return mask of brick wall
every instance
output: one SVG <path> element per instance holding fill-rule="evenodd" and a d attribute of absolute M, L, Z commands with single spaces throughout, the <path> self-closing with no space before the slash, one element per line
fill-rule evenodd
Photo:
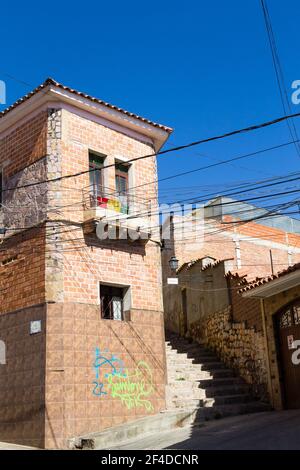
<path fill-rule="evenodd" d="M 46 143 L 47 127 L 47 111 L 43 111 L 38 114 L 13 130 L 4 137 L 0 139 L 0 165 L 5 164 L 5 174 L 7 178 L 9 178 L 21 170 L 27 167 L 46 155 L 47 151 Z"/>
<path fill-rule="evenodd" d="M 17 234 L 4 241 L 0 247 L 0 290 L 1 296 L 0 311 L 0 315 L 10 311 L 35 305 L 44 302 L 45 298 L 44 286 L 45 286 L 45 228 L 36 228 L 25 232 Z"/>
<path fill-rule="evenodd" d="M 255 331 L 262 331 L 263 327 L 262 322 L 262 316 L 261 311 L 260 300 L 256 299 L 244 298 L 237 292 L 241 288 L 240 283 L 242 279 L 237 276 L 227 275 L 228 285 L 230 291 L 232 310 L 232 318 L 234 322 L 245 322 L 248 328 L 255 328 Z"/>
<path fill-rule="evenodd" d="M 0 405 L 0 439 L 54 448 L 66 447 L 68 439 L 79 434 L 97 431 L 164 409 L 165 360 L 162 306 L 160 246 L 151 241 L 145 244 L 130 242 L 100 242 L 94 235 L 86 236 L 80 223 L 84 220 L 83 188 L 89 186 L 89 175 L 78 177 L 7 193 L 3 214 L 6 226 L 19 228 L 41 223 L 37 228 L 14 234 L 10 229 L 0 250 L 0 288 L 2 292 L 0 312 L 0 338 L 8 342 L 9 355 L 4 379 L 11 375 L 10 385 L 25 395 L 25 399 L 12 399 L 9 411 Z M 103 126 L 90 117 L 68 110 L 51 108 L 30 118 L 0 141 L 0 165 L 4 164 L 5 184 L 22 185 L 40 180 L 89 170 L 89 150 L 107 155 L 106 164 L 112 164 L 117 159 L 129 159 L 154 152 L 149 138 L 133 137 L 126 130 L 118 132 L 112 129 L 110 123 Z M 119 377 L 119 381 L 130 382 L 144 390 L 141 400 L 137 395 L 118 396 L 118 384 L 105 384 L 110 396 L 95 393 L 95 355 L 98 350 L 114 363 L 114 356 L 125 365 L 126 375 Z M 99 282 L 131 286 L 130 323 L 101 320 L 99 300 Z M 131 186 L 139 186 L 154 180 L 157 174 L 155 157 L 132 164 L 130 179 Z M 133 191 L 140 201 L 150 200 L 156 205 L 156 183 Z M 29 335 L 30 319 L 41 319 L 44 331 L 36 335 Z M 112 191 L 115 185 L 114 168 L 107 168 L 105 178 Z M 30 358 L 38 346 L 41 351 L 30 370 Z M 11 395 L 5 381 L 0 381 L 0 393 Z M 19 350 L 15 366 L 13 352 L 17 348 L 16 340 L 25 347 Z M 28 368 L 27 379 L 21 371 L 22 360 Z M 37 398 L 37 376 L 41 389 Z M 157 216 L 153 217 L 152 224 L 157 225 Z"/>
<path fill-rule="evenodd" d="M 135 139 L 125 133 L 118 132 L 108 127 L 99 124 L 82 116 L 63 110 L 62 115 L 62 174 L 65 175 L 88 170 L 89 160 L 89 151 L 93 151 L 105 156 L 105 166 L 114 164 L 116 158 L 129 159 L 153 153 L 152 145 L 143 141 L 142 137 Z M 141 211 L 145 211 L 144 205 L 150 199 L 155 206 L 157 197 L 156 183 L 148 184 L 156 178 L 156 161 L 154 157 L 132 163 L 132 186 L 142 186 L 133 190 L 133 194 L 141 204 Z M 61 213 L 63 217 L 76 221 L 83 221 L 83 187 L 88 191 L 89 181 L 89 174 L 86 173 L 73 179 L 64 181 L 63 206 L 71 203 L 72 207 L 65 208 Z M 115 189 L 115 169 L 111 167 L 105 170 L 105 186 L 108 192 L 113 193 Z M 152 225 L 157 225 L 158 220 L 155 216 Z"/>
<path fill-rule="evenodd" d="M 253 222 L 242 225 L 225 225 L 213 219 L 204 222 L 204 230 L 197 233 L 190 231 L 186 234 L 181 230 L 182 219 L 174 216 L 174 225 L 175 229 L 174 238 L 166 242 L 166 248 L 163 252 L 162 259 L 164 270 L 168 270 L 168 261 L 174 253 L 179 260 L 179 265 L 206 256 L 210 256 L 216 259 L 226 259 L 231 258 L 235 260 L 233 271 L 246 276 L 249 281 L 257 276 L 264 277 L 272 273 L 270 250 L 272 251 L 274 273 L 280 271 L 289 265 L 300 261 L 300 235 L 289 233 Z M 240 265 L 237 259 L 239 253 Z M 224 221 L 230 222 L 226 217 Z M 233 240 L 238 239 L 238 244 Z"/>

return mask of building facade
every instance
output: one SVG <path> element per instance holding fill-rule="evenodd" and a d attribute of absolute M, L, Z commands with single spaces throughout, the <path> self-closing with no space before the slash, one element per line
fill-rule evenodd
<path fill-rule="evenodd" d="M 237 274 L 232 274 L 231 270 L 234 265 L 234 260 L 215 260 L 209 257 L 205 257 L 183 265 L 177 272 L 178 280 L 178 285 L 171 285 L 173 306 L 165 321 L 167 330 L 177 332 L 180 336 L 189 337 L 213 350 L 222 361 L 231 369 L 235 370 L 252 388 L 253 395 L 264 401 L 269 401 L 267 371 L 267 364 L 263 325 L 260 303 L 257 299 L 245 299 L 239 292 L 247 283 L 246 278 Z"/>
<path fill-rule="evenodd" d="M 300 379 L 300 263 L 295 265 L 272 276 L 248 284 L 242 287 L 239 292 L 245 300 L 260 302 L 265 344 L 269 396 L 272 406 L 276 409 L 300 409 L 300 395 L 299 391 Z"/>
<path fill-rule="evenodd" d="M 164 307 L 166 328 L 172 331 L 179 331 L 178 312 L 183 312 L 183 302 L 180 296 L 174 295 L 175 289 L 174 285 L 168 285 L 168 278 L 174 276 L 169 265 L 170 258 L 174 256 L 178 259 L 180 272 L 193 264 L 197 260 L 228 260 L 229 270 L 241 277 L 245 276 L 248 281 L 261 277 L 271 275 L 300 261 L 300 224 L 298 220 L 283 216 L 268 218 L 264 210 L 256 207 L 227 198 L 220 197 L 206 204 L 201 208 L 183 215 L 175 213 L 166 219 L 162 228 L 162 233 L 164 238 L 162 254 Z M 192 287 L 201 290 L 202 286 L 197 283 L 196 277 Z M 216 311 L 211 304 L 206 312 Z M 222 299 L 220 291 L 217 298 Z"/>
<path fill-rule="evenodd" d="M 157 176 L 155 155 L 144 159 L 138 158 L 156 153 L 169 136 L 171 129 L 64 86 L 50 79 L 0 114 L 0 166 L 2 189 L 0 226 L 2 235 L 0 253 L 0 339 L 6 346 L 6 362 L 0 366 L 0 440 L 51 448 L 65 448 L 69 438 L 104 429 L 165 409 L 165 361 L 160 247 L 158 238 L 151 235 L 151 226 L 157 225 L 157 186 L 153 182 Z"/>

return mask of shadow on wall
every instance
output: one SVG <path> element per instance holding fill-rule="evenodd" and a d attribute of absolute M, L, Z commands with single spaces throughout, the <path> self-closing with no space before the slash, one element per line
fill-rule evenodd
<path fill-rule="evenodd" d="M 208 315 L 205 324 L 202 322 L 196 322 L 191 325 L 190 332 L 192 338 L 198 342 L 204 343 L 231 369 L 235 370 L 251 387 L 253 396 L 265 402 L 269 402 L 268 387 L 268 379 L 266 359 L 266 354 L 262 332 L 256 332 L 254 328 L 247 328 L 245 323 L 232 322 L 231 307 L 229 307 L 224 310 Z"/>
<path fill-rule="evenodd" d="M 0 365 L 0 441 L 44 448 L 45 442 L 45 385 L 46 337 L 45 333 L 46 325 L 46 306 L 38 306 L 0 315 L 0 321 L 1 341 L 5 342 L 6 354 L 6 363 Z M 42 332 L 35 334 L 30 334 L 30 322 L 38 319 L 42 322 Z"/>
<path fill-rule="evenodd" d="M 146 248 L 144 243 L 137 241 L 128 244 L 128 240 L 99 240 L 96 236 L 96 234 L 86 234 L 84 236 L 85 244 L 90 247 L 95 247 L 105 249 L 106 251 L 111 250 L 111 255 L 115 251 L 120 251 L 131 254 L 139 255 L 145 258 L 146 254 Z"/>

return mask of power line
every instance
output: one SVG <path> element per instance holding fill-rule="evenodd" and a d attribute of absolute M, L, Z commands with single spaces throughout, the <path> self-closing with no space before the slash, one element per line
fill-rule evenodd
<path fill-rule="evenodd" d="M 137 161 L 182 150 L 203 144 L 219 140 L 241 134 L 250 132 L 268 127 L 285 121 L 291 118 L 300 116 L 300 113 L 295 113 L 288 116 L 284 116 L 268 121 L 259 124 L 253 125 L 210 137 L 179 146 L 163 150 L 156 153 L 153 153 L 133 158 L 123 163 L 128 164 Z M 52 183 L 67 179 L 75 178 L 98 170 L 94 168 L 93 169 L 85 170 L 79 172 L 58 177 L 39 181 L 9 188 L 2 189 L 3 192 L 12 191 L 35 186 L 47 183 Z M 116 167 L 117 163 L 115 163 L 105 166 L 105 168 Z"/>
<path fill-rule="evenodd" d="M 279 57 L 274 34 L 266 0 L 261 0 L 261 4 L 268 37 L 276 78 L 280 94 L 282 104 L 285 115 L 291 114 L 291 109 L 287 92 L 284 81 L 284 76 Z M 296 127 L 292 118 L 290 123 L 289 118 L 286 122 L 292 138 L 299 158 L 300 158 L 299 139 Z"/>
<path fill-rule="evenodd" d="M 191 170 L 179 173 L 166 177 L 151 181 L 150 183 L 145 183 L 141 185 L 136 186 L 130 189 L 136 189 L 153 183 L 165 181 L 183 176 L 207 169 L 226 164 L 253 156 L 256 156 L 263 153 L 288 146 L 294 144 L 294 141 L 292 141 L 263 149 L 253 152 L 241 155 L 241 156 L 234 157 L 227 160 L 219 161 L 215 163 Z"/>

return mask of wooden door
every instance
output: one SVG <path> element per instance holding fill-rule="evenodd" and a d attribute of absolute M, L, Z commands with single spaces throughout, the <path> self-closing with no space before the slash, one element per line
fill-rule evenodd
<path fill-rule="evenodd" d="M 298 360 L 300 356 L 297 352 L 300 348 L 300 300 L 299 300 L 289 305 L 279 312 L 277 319 L 278 336 L 279 340 L 280 354 L 282 373 L 284 384 L 285 406 L 291 409 L 300 408 L 300 361 Z"/>

